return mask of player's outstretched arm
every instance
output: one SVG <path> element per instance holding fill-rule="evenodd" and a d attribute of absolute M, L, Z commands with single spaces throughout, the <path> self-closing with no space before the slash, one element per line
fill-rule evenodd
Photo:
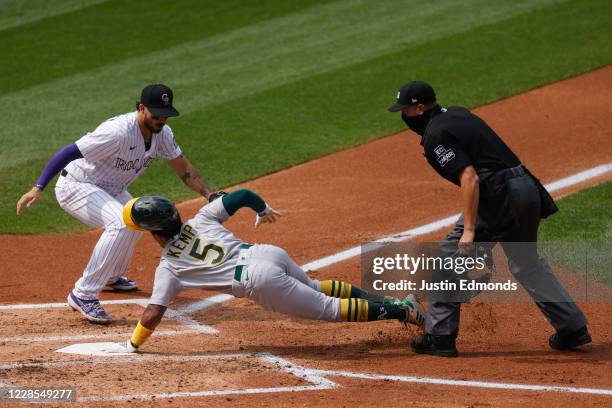
<path fill-rule="evenodd" d="M 133 332 L 131 338 L 127 341 L 126 346 L 127 351 L 132 352 L 136 352 L 140 346 L 145 343 L 159 324 L 167 308 L 166 306 L 157 305 L 153 304 L 149 304 L 144 311 L 139 322 Z"/>
<path fill-rule="evenodd" d="M 207 184 L 194 166 L 190 163 L 188 159 L 181 154 L 180 156 L 172 160 L 167 160 L 170 166 L 187 187 L 208 199 L 210 193 L 211 193 Z"/>
<path fill-rule="evenodd" d="M 36 203 L 42 196 L 43 190 L 51 180 L 56 175 L 69 163 L 72 161 L 83 157 L 83 156 L 77 145 L 73 143 L 64 147 L 56 152 L 46 165 L 38 180 L 33 188 L 21 197 L 17 204 L 16 213 L 19 215 L 24 206 L 30 207 Z"/>
<path fill-rule="evenodd" d="M 257 213 L 255 225 L 256 229 L 262 223 L 274 223 L 281 214 L 272 208 L 258 195 L 252 191 L 247 189 L 240 189 L 222 197 L 224 207 L 230 216 L 235 214 L 240 208 L 248 207 Z"/>

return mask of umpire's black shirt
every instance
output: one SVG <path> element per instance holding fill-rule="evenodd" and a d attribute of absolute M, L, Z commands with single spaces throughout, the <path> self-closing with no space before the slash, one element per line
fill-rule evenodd
<path fill-rule="evenodd" d="M 458 177 L 462 170 L 469 165 L 473 166 L 480 176 L 489 173 L 520 165 L 519 159 L 492 129 L 481 119 L 464 107 L 454 107 L 444 108 L 437 106 L 432 109 L 430 121 L 425 129 L 421 143 L 424 147 L 424 155 L 431 166 L 444 178 L 455 184 L 460 185 Z M 402 114 L 404 121 L 408 119 Z"/>

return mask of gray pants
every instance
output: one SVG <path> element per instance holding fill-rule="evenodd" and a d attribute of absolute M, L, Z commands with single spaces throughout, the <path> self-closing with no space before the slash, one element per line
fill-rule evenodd
<path fill-rule="evenodd" d="M 247 297 L 267 310 L 277 312 L 296 317 L 317 320 L 334 321 L 340 321 L 340 299 L 328 296 L 321 292 L 321 285 L 319 281 L 310 279 L 299 265 L 281 248 L 271 245 L 257 244 L 251 248 L 248 261 L 241 276 L 240 282 L 234 281 L 232 287 L 233 293 L 238 297 Z"/>
<path fill-rule="evenodd" d="M 540 219 L 540 196 L 536 185 L 529 174 L 507 180 L 507 191 L 514 217 L 518 222 L 517 226 L 494 236 L 487 232 L 483 220 L 477 220 L 475 242 L 500 242 L 508 259 L 510 271 L 520 284 L 526 289 L 550 324 L 557 330 L 563 332 L 572 332 L 586 325 L 586 318 L 557 279 L 545 260 L 540 259 L 537 250 L 537 235 Z M 460 302 L 452 302 L 432 301 L 429 306 L 425 329 L 427 333 L 435 335 L 452 335 L 458 332 L 460 320 Z M 441 243 L 439 256 L 447 257 L 455 254 L 464 229 L 463 216 L 461 216 L 453 229 Z"/>

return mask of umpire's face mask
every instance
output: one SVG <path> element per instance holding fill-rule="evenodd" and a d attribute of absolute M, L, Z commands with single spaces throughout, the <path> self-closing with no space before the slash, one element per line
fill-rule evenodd
<path fill-rule="evenodd" d="M 410 129 L 421 136 L 424 136 L 425 130 L 430 121 L 433 114 L 439 107 L 437 104 L 436 106 L 428 110 L 417 116 L 408 116 L 402 111 L 402 119 Z"/>

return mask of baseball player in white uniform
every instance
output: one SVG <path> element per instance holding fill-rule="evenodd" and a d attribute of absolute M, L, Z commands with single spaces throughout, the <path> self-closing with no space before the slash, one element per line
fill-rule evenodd
<path fill-rule="evenodd" d="M 17 215 L 25 206 L 30 207 L 41 198 L 44 188 L 56 174 L 60 173 L 55 189 L 57 201 L 66 212 L 89 226 L 104 230 L 81 277 L 76 283 L 67 300 L 70 306 L 81 313 L 91 322 L 103 324 L 111 322 L 111 317 L 102 307 L 99 302 L 100 293 L 105 287 L 114 290 L 136 290 L 137 283 L 123 276 L 127 270 L 137 241 L 142 234 L 127 228 L 122 219 L 123 207 L 132 197 L 126 188 L 159 156 L 165 159 L 188 187 L 206 197 L 210 194 L 207 185 L 197 171 L 184 156 L 174 137 L 171 128 L 165 124 L 169 117 L 179 116 L 178 111 L 172 106 L 173 94 L 171 89 L 161 84 L 154 84 L 144 88 L 136 111 L 111 118 L 75 142 L 59 150 L 47 164 L 35 186 L 27 193 L 22 196 L 17 205 Z"/>
<path fill-rule="evenodd" d="M 173 203 L 163 197 L 149 196 L 134 199 L 127 203 L 124 209 L 124 224 L 135 230 L 150 230 L 163 248 L 160 263 L 156 270 L 153 291 L 149 303 L 128 342 L 117 345 L 117 351 L 134 351 L 145 342 L 160 322 L 171 301 L 183 290 L 199 288 L 212 289 L 251 299 L 265 309 L 303 318 L 335 322 L 340 321 L 361 322 L 385 319 L 395 319 L 420 326 L 425 322 L 425 312 L 421 305 L 411 297 L 403 301 L 370 293 L 348 283 L 331 280 L 323 281 L 313 280 L 279 247 L 263 244 L 247 245 L 221 224 L 242 207 L 249 207 L 257 213 L 255 227 L 264 222 L 274 222 L 280 214 L 267 205 L 264 200 L 250 190 L 242 189 L 229 194 L 223 192 L 211 195 L 211 202 L 203 207 L 193 218 L 183 224 Z"/>

